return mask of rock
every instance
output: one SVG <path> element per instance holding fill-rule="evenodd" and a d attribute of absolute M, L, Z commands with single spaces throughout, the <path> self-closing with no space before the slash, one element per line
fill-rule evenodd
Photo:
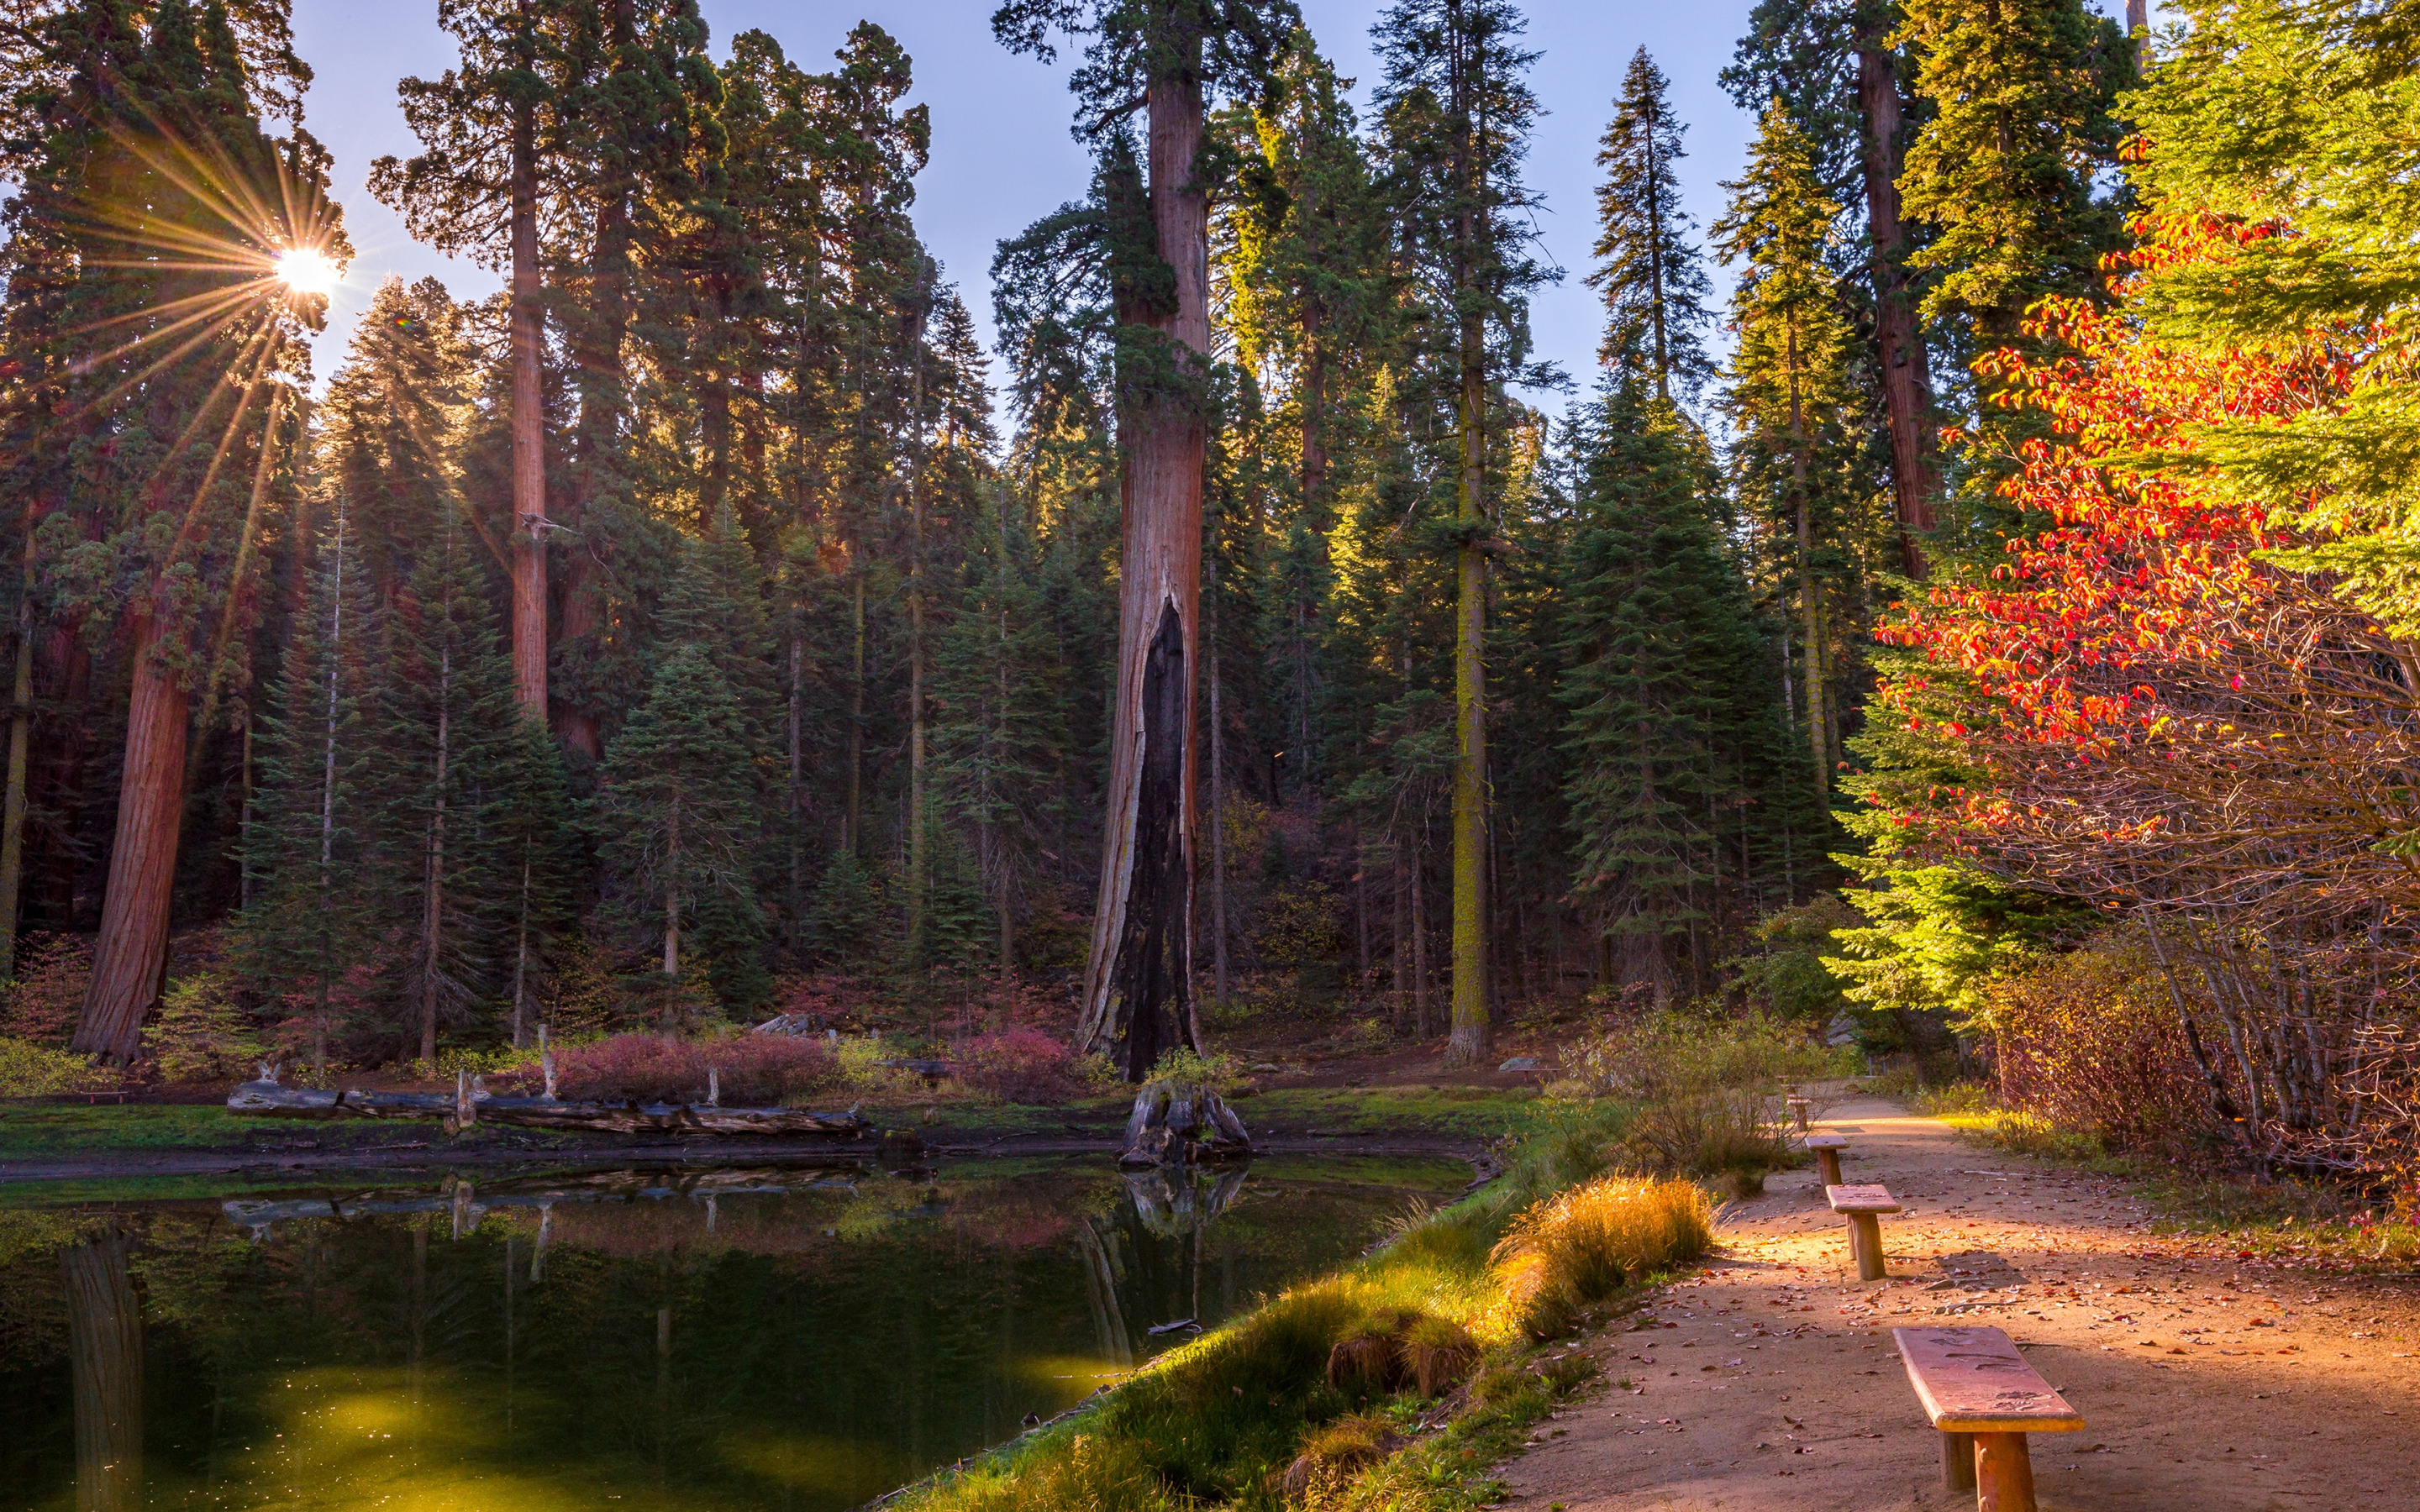
<path fill-rule="evenodd" d="M 1515 1057 L 1506 1060 L 1499 1065 L 1498 1072 L 1533 1072 L 1541 1070 L 1541 1062 L 1535 1057 Z"/>

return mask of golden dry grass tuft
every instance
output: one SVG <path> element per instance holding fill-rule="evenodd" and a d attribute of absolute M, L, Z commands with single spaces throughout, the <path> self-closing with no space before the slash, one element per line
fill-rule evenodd
<path fill-rule="evenodd" d="M 1542 1338 L 1566 1331 L 1577 1310 L 1610 1295 L 1626 1282 L 1701 1257 L 1713 1246 L 1712 1211 L 1707 1196 L 1694 1182 L 1667 1179 L 1607 1175 L 1539 1202 L 1517 1216 L 1492 1257 L 1505 1297 L 1524 1332 Z"/>
<path fill-rule="evenodd" d="M 1299 1502 L 1320 1485 L 1345 1477 L 1385 1458 L 1404 1442 L 1382 1416 L 1357 1415 L 1342 1419 L 1312 1433 L 1281 1476 L 1281 1487 L 1287 1499 Z"/>

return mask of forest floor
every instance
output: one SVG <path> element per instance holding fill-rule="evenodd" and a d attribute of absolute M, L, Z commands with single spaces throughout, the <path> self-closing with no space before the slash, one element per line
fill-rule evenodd
<path fill-rule="evenodd" d="M 1992 1149 L 1877 1099 L 1836 1104 L 1822 1125 L 1850 1135 L 1845 1179 L 1885 1184 L 1908 1211 L 1882 1219 L 1888 1278 L 1860 1284 L 1847 1257 L 1845 1223 L 1832 1215 L 1812 1170 L 1776 1174 L 1761 1197 L 1728 1206 L 1718 1218 L 1718 1257 L 1585 1346 L 1600 1364 L 1607 1387 L 1539 1425 L 1524 1455 L 1501 1468 L 1511 1507 L 1568 1512 L 1938 1509 L 1973 1507 L 1976 1493 L 1945 1489 L 1937 1443 L 1896 1356 L 1890 1328 L 1932 1323 L 2001 1326 L 2090 1425 L 2085 1433 L 2032 1435 L 2034 1471 L 2043 1508 L 2408 1508 L 2414 1495 L 2403 1470 L 2420 1451 L 2420 1277 L 2363 1269 L 2339 1258 L 2245 1250 L 2235 1238 L 2170 1232 L 2135 1185 Z"/>
<path fill-rule="evenodd" d="M 450 1138 L 437 1122 L 267 1119 L 230 1114 L 219 1088 L 178 1088 L 122 1103 L 74 1097 L 0 1102 L 0 1185 L 23 1199 L 28 1185 L 234 1177 L 250 1186 L 307 1185 L 358 1174 L 415 1180 L 432 1170 L 608 1164 L 703 1165 L 775 1160 L 859 1162 L 898 1154 L 902 1142 L 881 1143 L 885 1131 L 913 1134 L 906 1148 L 939 1156 L 1013 1156 L 1100 1153 L 1116 1149 L 1129 1099 L 1106 1094 L 1046 1107 L 942 1094 L 863 1102 L 877 1136 L 853 1141 L 726 1138 L 677 1140 L 477 1127 Z M 1553 1066 L 1553 1046 L 1525 1039 L 1501 1046 L 1486 1067 L 1448 1072 L 1439 1067 L 1443 1041 L 1366 1053 L 1302 1054 L 1295 1047 L 1235 1046 L 1239 1060 L 1261 1066 L 1233 1103 L 1266 1154 L 1476 1154 L 1516 1124 L 1538 1095 L 1539 1072 L 1496 1069 L 1504 1060 L 1528 1055 Z M 372 1076 L 362 1082 L 393 1090 L 435 1088 Z"/>

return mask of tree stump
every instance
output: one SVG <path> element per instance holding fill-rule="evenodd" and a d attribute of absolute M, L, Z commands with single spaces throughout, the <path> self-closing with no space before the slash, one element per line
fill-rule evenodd
<path fill-rule="evenodd" d="M 1124 1168 L 1142 1168 L 1248 1158 L 1253 1153 L 1249 1135 L 1239 1118 L 1216 1091 L 1195 1083 L 1150 1083 L 1139 1092 L 1127 1124 L 1119 1163 Z"/>

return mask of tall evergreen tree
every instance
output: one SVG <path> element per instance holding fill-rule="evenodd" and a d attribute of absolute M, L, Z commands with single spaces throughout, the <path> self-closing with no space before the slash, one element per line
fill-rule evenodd
<path fill-rule="evenodd" d="M 1452 803 L 1452 1030 L 1446 1056 L 1450 1064 L 1472 1064 L 1484 1057 L 1490 1037 L 1490 977 L 1487 955 L 1488 756 L 1484 657 L 1488 561 L 1498 538 L 1488 491 L 1491 389 L 1529 377 L 1527 292 L 1550 275 L 1526 253 L 1519 229 L 1506 213 L 1536 203 L 1518 175 L 1538 105 L 1523 76 L 1535 55 L 1518 46 L 1525 22 L 1506 0 L 1403 0 L 1384 14 L 1372 34 L 1387 72 L 1377 94 L 1390 145 L 1402 240 L 1425 308 L 1427 359 L 1450 399 L 1457 441 L 1453 517 L 1440 533 L 1455 552 L 1454 692 L 1456 754 Z"/>
<path fill-rule="evenodd" d="M 1835 298 L 1834 279 L 1822 255 L 1838 207 L 1823 194 L 1806 139 L 1788 111 L 1777 101 L 1768 108 L 1743 179 L 1726 185 L 1731 203 L 1715 234 L 1726 260 L 1745 264 L 1732 298 L 1737 342 L 1727 400 L 1741 443 L 1745 480 L 1751 487 L 1776 468 L 1784 517 L 1792 533 L 1805 672 L 1802 682 L 1808 747 L 1819 786 L 1831 769 L 1837 720 L 1828 705 L 1834 680 L 1817 569 L 1819 451 L 1838 455 L 1836 436 L 1853 403 L 1845 370 L 1853 338 Z"/>
<path fill-rule="evenodd" d="M 684 925 L 692 926 L 707 939 L 716 988 L 745 1007 L 754 1000 L 731 990 L 760 985 L 745 956 L 762 937 L 762 914 L 754 899 L 752 858 L 758 831 L 745 718 L 737 697 L 706 646 L 692 642 L 677 645 L 665 656 L 645 696 L 609 748 L 595 805 L 600 852 L 619 886 L 624 911 L 633 924 L 660 937 L 661 974 L 669 987 L 682 982 Z"/>
<path fill-rule="evenodd" d="M 1631 60 L 1596 162 L 1606 175 L 1597 193 L 1600 232 L 1593 254 L 1603 261 L 1588 281 L 1603 292 L 1610 316 L 1599 360 L 1610 364 L 1638 353 L 1649 361 L 1659 397 L 1695 399 L 1714 370 L 1702 340 L 1713 289 L 1692 238 L 1676 169 L 1685 127 L 1671 111 L 1666 78 L 1642 46 Z"/>
<path fill-rule="evenodd" d="M 1908 217 L 1930 224 L 1935 238 L 1908 260 L 1928 274 L 1921 308 L 1928 320 L 1960 327 L 1967 350 L 2013 341 L 2024 311 L 2045 294 L 2098 294 L 2100 257 L 2118 243 L 2123 216 L 2103 187 L 2115 168 L 2121 128 L 2112 113 L 2117 94 L 2134 84 L 2132 49 L 2114 23 L 2075 0 L 1989 0 L 1979 8 L 1947 0 L 1907 0 L 1900 38 L 1922 58 L 1916 84 L 1932 111 L 1909 147 L 1900 185 Z"/>
<path fill-rule="evenodd" d="M 241 36 L 223 8 L 169 0 L 140 9 L 112 0 L 26 11 L 27 27 L 11 32 L 31 68 L 6 82 L 20 134 L 8 150 L 23 187 L 8 207 L 7 333 L 12 493 L 33 507 L 9 520 L 17 562 L 30 561 L 45 616 L 69 631 L 124 647 L 131 681 L 116 817 L 91 981 L 74 1044 L 117 1063 L 139 1054 L 141 1023 L 160 994 L 190 776 L 200 750 L 191 737 L 198 692 L 206 744 L 225 688 L 244 682 L 259 529 L 288 499 L 307 354 L 297 338 L 325 312 L 324 295 L 298 293 L 278 276 L 278 257 L 293 248 L 349 256 L 326 188 L 327 154 L 298 127 L 281 139 L 263 127 L 264 108 L 290 114 L 302 67 L 247 72 L 264 43 L 290 57 L 280 15 L 255 15 Z"/>
<path fill-rule="evenodd" d="M 361 998 L 352 974 L 381 963 L 387 917 L 379 885 L 373 807 L 366 770 L 375 742 L 364 713 L 382 683 L 370 637 L 372 595 L 342 496 L 336 497 L 311 542 L 308 594 L 291 630 L 265 715 L 256 814 L 247 836 L 246 868 L 260 880 L 236 931 L 236 952 L 250 978 L 306 1026 L 315 1069 L 326 1069 L 332 1043 L 353 1049 L 351 1032 L 365 1026 L 352 1011 Z"/>

